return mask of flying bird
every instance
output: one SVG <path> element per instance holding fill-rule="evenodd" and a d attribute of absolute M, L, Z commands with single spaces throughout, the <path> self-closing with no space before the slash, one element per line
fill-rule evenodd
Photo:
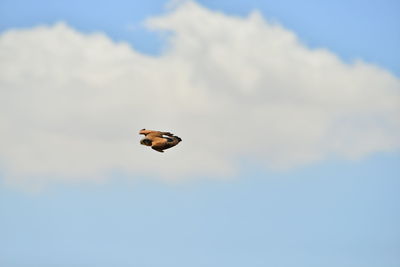
<path fill-rule="evenodd" d="M 139 131 L 139 134 L 143 134 L 145 136 L 141 141 L 140 139 L 140 144 L 147 146 L 151 146 L 151 148 L 159 152 L 164 152 L 164 150 L 172 147 L 177 145 L 178 143 L 182 141 L 182 139 L 177 136 L 174 136 L 171 132 L 166 132 L 156 131 L 143 129 Z"/>

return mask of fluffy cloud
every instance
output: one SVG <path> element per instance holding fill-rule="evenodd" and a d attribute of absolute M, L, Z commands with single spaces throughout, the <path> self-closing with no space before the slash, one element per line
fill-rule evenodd
<path fill-rule="evenodd" d="M 332 53 L 323 49 L 311 50 L 299 42 L 294 33 L 280 26 L 266 21 L 256 11 L 245 18 L 234 17 L 208 10 L 192 2 L 186 2 L 163 16 L 152 18 L 146 22 L 152 29 L 168 32 L 168 44 L 163 54 L 155 57 L 141 54 L 124 43 L 116 43 L 103 34 L 83 34 L 62 23 L 23 30 L 11 30 L 0 35 L 0 166 L 7 180 L 13 183 L 21 182 L 40 183 L 52 180 L 103 180 L 115 172 L 123 172 L 132 175 L 155 175 L 169 180 L 204 175 L 221 176 L 231 175 L 238 170 L 238 161 L 245 158 L 270 168 L 288 168 L 312 163 L 331 157 L 358 158 L 375 152 L 399 149 L 400 81 L 386 70 L 363 62 L 345 63 Z M 168 130 L 182 137 L 183 141 L 178 147 L 161 154 L 139 145 L 137 131 L 142 128 Z"/>

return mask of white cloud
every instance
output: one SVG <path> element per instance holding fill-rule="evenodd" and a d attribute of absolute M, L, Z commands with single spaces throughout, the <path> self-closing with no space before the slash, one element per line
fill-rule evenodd
<path fill-rule="evenodd" d="M 347 64 L 325 49 L 310 50 L 299 42 L 294 33 L 278 25 L 267 22 L 256 12 L 246 18 L 234 17 L 208 10 L 192 2 L 185 2 L 165 15 L 149 19 L 146 23 L 153 29 L 170 31 L 168 46 L 162 56 L 153 57 L 141 54 L 123 43 L 116 43 L 103 34 L 83 34 L 62 23 L 23 30 L 12 30 L 0 35 L 0 164 L 8 182 L 46 183 L 50 180 L 106 179 L 109 173 L 116 170 L 135 175 L 157 175 L 166 179 L 191 177 L 206 174 L 217 176 L 229 175 L 238 170 L 238 159 L 246 158 L 270 168 L 288 168 L 316 162 L 331 157 L 358 158 L 375 152 L 399 149 L 400 80 L 385 70 L 373 65 L 360 62 Z M 137 131 L 142 128 L 168 130 L 182 137 L 183 143 L 161 155 L 139 144 Z"/>

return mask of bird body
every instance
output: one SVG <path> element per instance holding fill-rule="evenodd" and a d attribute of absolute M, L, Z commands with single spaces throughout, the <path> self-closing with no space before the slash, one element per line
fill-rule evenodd
<path fill-rule="evenodd" d="M 164 150 L 172 147 L 176 145 L 183 140 L 177 136 L 174 136 L 172 133 L 168 132 L 156 131 L 143 129 L 139 131 L 139 134 L 143 134 L 145 137 L 139 142 L 143 145 L 147 146 L 151 146 L 151 148 L 159 152 L 164 152 Z"/>

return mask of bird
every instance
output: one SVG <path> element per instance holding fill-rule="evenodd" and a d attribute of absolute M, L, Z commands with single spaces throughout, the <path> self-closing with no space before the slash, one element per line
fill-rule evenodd
<path fill-rule="evenodd" d="M 152 130 L 142 129 L 138 133 L 145 136 L 144 138 L 140 140 L 140 144 L 147 146 L 151 146 L 152 149 L 159 152 L 163 153 L 166 149 L 173 147 L 180 143 L 182 140 L 180 137 L 176 136 L 169 132 L 156 131 Z"/>

